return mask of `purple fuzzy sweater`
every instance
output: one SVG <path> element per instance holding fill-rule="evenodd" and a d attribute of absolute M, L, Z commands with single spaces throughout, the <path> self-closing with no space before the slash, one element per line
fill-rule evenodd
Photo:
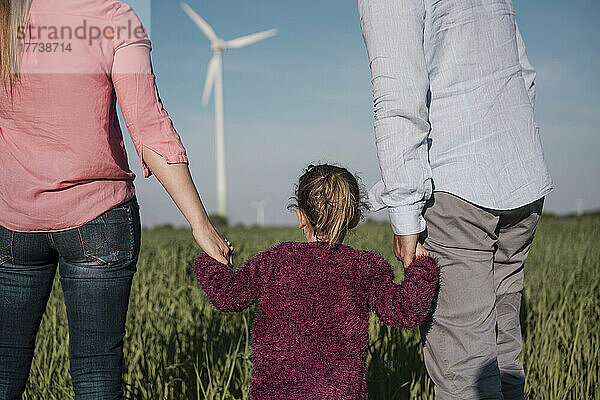
<path fill-rule="evenodd" d="M 436 261 L 430 257 L 420 256 L 405 271 L 405 277 L 401 284 L 394 284 L 392 268 L 380 254 L 374 252 L 358 250 L 342 245 L 329 249 L 326 244 L 315 242 L 284 242 L 256 255 L 236 271 L 202 253 L 195 259 L 194 270 L 200 284 L 212 304 L 222 312 L 241 311 L 257 302 L 257 308 L 252 335 L 252 355 L 253 369 L 251 396 L 252 400 L 350 400 L 367 399 L 365 358 L 368 340 L 369 311 L 373 309 L 383 323 L 402 329 L 411 329 L 419 325 L 429 312 L 437 286 L 439 273 Z"/>

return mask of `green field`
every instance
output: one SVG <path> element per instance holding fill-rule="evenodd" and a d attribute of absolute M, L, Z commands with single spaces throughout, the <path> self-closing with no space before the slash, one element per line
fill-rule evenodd
<path fill-rule="evenodd" d="M 126 362 L 125 377 L 127 398 L 139 400 L 153 399 L 247 399 L 251 374 L 249 329 L 253 315 L 252 310 L 238 314 L 221 314 L 210 306 L 195 281 L 190 266 L 199 251 L 190 232 L 184 229 L 159 228 L 143 231 L 141 252 L 130 303 L 125 344 Z M 523 361 L 527 374 L 526 389 L 529 399 L 600 399 L 600 216 L 557 218 L 544 216 L 541 221 L 525 270 L 525 286 L 522 316 L 524 335 Z M 432 388 L 422 363 L 418 332 L 403 332 L 380 325 L 372 316 L 368 357 L 370 399 L 433 399 Z M 38 335 L 36 353 L 25 399 L 72 399 L 68 367 L 68 345 L 66 317 L 62 294 L 57 280 Z M 301 240 L 300 232 L 292 228 L 253 228 L 233 227 L 222 230 L 235 245 L 238 265 L 257 252 L 285 240 Z M 362 224 L 346 241 L 354 247 L 378 251 L 397 266 L 391 250 L 391 232 L 388 224 Z M 397 277 L 402 277 L 398 267 Z"/>

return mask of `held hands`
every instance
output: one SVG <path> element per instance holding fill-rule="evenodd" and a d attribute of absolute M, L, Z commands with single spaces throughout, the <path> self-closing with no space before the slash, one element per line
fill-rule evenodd
<path fill-rule="evenodd" d="M 430 256 L 429 252 L 418 242 L 418 234 L 413 234 L 411 235 L 394 235 L 394 252 L 398 260 L 402 261 L 405 268 L 409 266 L 414 259 L 422 255 Z"/>
<path fill-rule="evenodd" d="M 234 247 L 228 240 L 223 238 L 214 228 L 211 223 L 206 223 L 198 227 L 192 229 L 193 236 L 198 244 L 209 256 L 223 264 L 233 264 L 233 255 Z"/>

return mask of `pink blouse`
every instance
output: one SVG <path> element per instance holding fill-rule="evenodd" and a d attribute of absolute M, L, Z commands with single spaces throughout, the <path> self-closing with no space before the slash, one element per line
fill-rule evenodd
<path fill-rule="evenodd" d="M 18 32 L 24 37 L 20 68 L 21 80 L 13 88 L 12 94 L 0 87 L 0 225 L 15 231 L 60 231 L 80 226 L 135 195 L 134 174 L 129 168 L 116 108 L 118 100 L 136 151 L 142 163 L 144 178 L 152 174 L 142 157 L 142 145 L 154 150 L 169 163 L 188 163 L 186 152 L 158 95 L 150 57 L 151 43 L 140 21 L 130 6 L 120 1 L 105 0 L 34 0 L 27 26 Z"/>

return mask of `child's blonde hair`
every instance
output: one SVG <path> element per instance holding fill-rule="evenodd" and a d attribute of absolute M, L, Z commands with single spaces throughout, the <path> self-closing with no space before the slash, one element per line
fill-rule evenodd
<path fill-rule="evenodd" d="M 325 240 L 331 245 L 342 242 L 347 232 L 358 224 L 361 216 L 361 209 L 366 208 L 365 204 L 362 200 L 362 192 L 356 177 L 344 168 L 327 164 L 309 165 L 300 178 L 295 190 L 294 203 L 288 208 L 297 208 L 304 212 L 315 233 L 317 240 Z"/>

